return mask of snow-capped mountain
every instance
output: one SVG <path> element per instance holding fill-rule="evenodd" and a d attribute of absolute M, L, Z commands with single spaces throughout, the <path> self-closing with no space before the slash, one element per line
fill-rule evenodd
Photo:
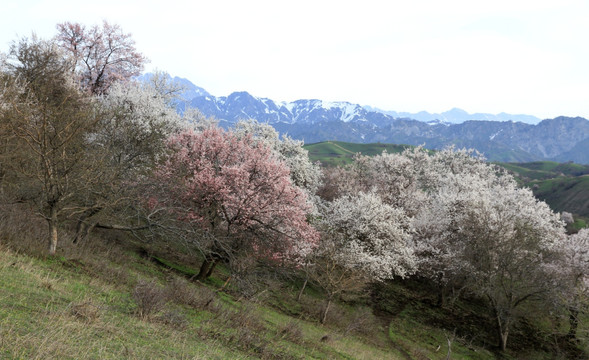
<path fill-rule="evenodd" d="M 273 124 L 279 123 L 294 124 L 314 124 L 320 122 L 341 121 L 345 122 L 358 121 L 366 121 L 374 117 L 390 117 L 381 113 L 369 111 L 359 105 L 343 102 L 326 102 L 319 100 L 299 100 L 292 102 L 281 102 L 277 103 L 270 99 L 255 97 L 246 92 L 235 92 L 226 97 L 215 97 L 211 95 L 196 97 L 189 102 L 189 106 L 197 108 L 207 115 L 230 122 L 235 122 L 239 120 L 252 118 Z"/>
<path fill-rule="evenodd" d="M 209 94 L 192 98 L 190 106 L 198 108 L 209 115 L 231 122 L 246 118 L 252 118 L 269 123 L 306 124 L 313 124 L 321 122 L 337 121 L 350 122 L 365 121 L 381 125 L 386 122 L 401 118 L 416 120 L 431 124 L 457 124 L 471 120 L 510 121 L 537 124 L 541 120 L 531 115 L 513 115 L 504 113 L 496 114 L 469 114 L 463 110 L 455 108 L 440 114 L 431 114 L 427 112 L 411 113 L 378 110 L 369 106 L 362 106 L 343 101 L 339 102 L 328 102 L 316 99 L 298 100 L 291 102 L 275 102 L 271 99 L 255 97 L 243 91 L 233 93 L 225 97 L 215 97 Z"/>

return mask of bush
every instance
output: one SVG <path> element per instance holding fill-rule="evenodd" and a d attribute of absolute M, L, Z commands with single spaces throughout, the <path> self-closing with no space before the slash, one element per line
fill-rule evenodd
<path fill-rule="evenodd" d="M 188 326 L 188 321 L 185 315 L 177 311 L 168 311 L 157 317 L 158 321 L 171 327 L 179 330 L 183 330 Z"/>
<path fill-rule="evenodd" d="M 86 300 L 79 303 L 73 303 L 70 308 L 70 314 L 76 318 L 83 321 L 88 322 L 93 321 L 99 317 L 99 307 L 94 304 L 91 300 Z"/>
<path fill-rule="evenodd" d="M 285 339 L 291 342 L 299 344 L 303 343 L 303 332 L 301 327 L 298 322 L 292 320 L 280 326 L 278 333 L 282 339 Z"/>
<path fill-rule="evenodd" d="M 168 297 L 166 295 L 166 291 L 153 282 L 149 282 L 142 280 L 135 286 L 132 296 L 137 306 L 136 312 L 139 317 L 146 320 L 149 316 L 162 310 L 165 305 L 168 301 Z"/>
<path fill-rule="evenodd" d="M 47 245 L 45 240 L 48 236 L 47 231 L 47 223 L 40 217 L 35 215 L 32 210 L 21 204 L 0 204 L 0 242 L 6 245 L 13 250 L 36 256 L 45 256 Z"/>
<path fill-rule="evenodd" d="M 211 309 L 214 302 L 219 296 L 211 289 L 205 286 L 196 286 L 192 283 L 182 278 L 174 277 L 167 285 L 165 289 L 168 299 L 180 305 L 186 305 L 200 310 Z"/>

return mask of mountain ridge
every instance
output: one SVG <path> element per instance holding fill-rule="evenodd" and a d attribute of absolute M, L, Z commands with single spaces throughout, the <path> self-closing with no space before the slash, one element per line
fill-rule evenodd
<path fill-rule="evenodd" d="M 463 110 L 455 108 L 441 114 L 434 120 L 425 121 L 406 117 L 398 117 L 363 106 L 344 101 L 332 102 L 315 99 L 302 99 L 290 102 L 276 102 L 267 98 L 256 97 L 245 91 L 234 92 L 226 96 L 217 97 L 191 83 L 178 106 L 179 113 L 187 107 L 197 108 L 205 115 L 219 119 L 221 126 L 228 127 L 242 119 L 252 119 L 272 125 L 281 133 L 309 143 L 331 140 L 360 143 L 389 143 L 415 145 L 422 145 L 430 149 L 440 149 L 447 146 L 474 148 L 485 155 L 489 161 L 526 162 L 539 160 L 570 161 L 589 164 L 589 120 L 579 117 L 560 117 L 542 120 L 535 124 L 528 123 L 535 118 L 530 115 L 520 115 L 529 122 L 514 121 L 519 115 L 501 114 L 468 114 Z M 470 119 L 457 123 L 447 121 L 452 113 L 465 118 L 477 116 L 481 119 Z M 422 116 L 434 116 L 426 112 L 420 112 Z M 394 113 L 400 116 L 411 113 Z"/>

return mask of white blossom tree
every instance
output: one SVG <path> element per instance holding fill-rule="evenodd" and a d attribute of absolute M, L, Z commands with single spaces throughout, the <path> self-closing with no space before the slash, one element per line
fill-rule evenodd
<path fill-rule="evenodd" d="M 573 340 L 577 338 L 577 330 L 579 322 L 579 314 L 587 309 L 589 293 L 589 229 L 583 228 L 578 233 L 570 235 L 560 244 L 560 248 L 564 254 L 562 263 L 553 270 L 558 273 L 564 276 L 568 291 L 564 292 L 564 302 L 569 312 L 569 328 L 568 337 Z"/>
<path fill-rule="evenodd" d="M 372 189 L 380 198 L 383 203 L 403 210 L 410 220 L 413 230 L 413 251 L 417 257 L 418 275 L 428 278 L 439 285 L 441 290 L 448 286 L 466 288 L 487 300 L 495 318 L 500 347 L 505 350 L 510 330 L 520 315 L 519 310 L 527 301 L 539 299 L 549 294 L 555 278 L 551 276 L 550 269 L 559 256 L 554 246 L 564 235 L 564 227 L 557 214 L 553 213 L 545 203 L 537 201 L 529 190 L 519 188 L 513 178 L 487 162 L 473 150 L 457 150 L 450 148 L 431 154 L 419 147 L 398 154 L 382 154 L 372 158 L 360 156 L 347 171 L 348 177 L 340 182 L 339 196 Z"/>
<path fill-rule="evenodd" d="M 458 256 L 465 246 L 458 234 L 461 226 L 468 221 L 467 209 L 477 202 L 477 197 L 479 192 L 492 186 L 493 182 L 497 180 L 496 168 L 485 163 L 483 159 L 471 150 L 462 150 L 446 149 L 427 156 L 427 160 L 413 163 L 419 167 L 414 172 L 422 174 L 421 180 L 418 186 L 426 197 L 426 201 L 421 201 L 421 205 L 414 218 L 415 235 L 414 240 L 415 251 L 418 255 L 419 269 L 419 274 L 429 279 L 438 285 L 438 304 L 443 306 L 446 290 L 464 289 L 464 281 L 468 273 L 468 267 L 463 258 Z M 412 158 L 419 153 L 413 151 L 409 153 Z"/>
<path fill-rule="evenodd" d="M 313 280 L 326 291 L 327 296 L 325 308 L 320 321 L 325 322 L 331 301 L 342 292 L 363 285 L 365 280 L 372 281 L 380 281 L 398 276 L 404 277 L 415 271 L 415 259 L 410 245 L 411 233 L 411 224 L 403 210 L 385 204 L 376 193 L 360 193 L 354 196 L 350 195 L 339 198 L 328 204 L 322 210 L 318 226 L 322 231 L 321 242 L 309 259 L 309 272 Z"/>
<path fill-rule="evenodd" d="M 109 93 L 99 96 L 100 122 L 96 131 L 91 134 L 88 146 L 88 155 L 103 165 L 96 177 L 98 181 L 92 190 L 78 196 L 79 208 L 77 215 L 77 229 L 74 243 L 84 239 L 95 226 L 109 228 L 113 225 L 104 223 L 109 214 L 133 203 L 138 196 L 132 190 L 140 178 L 150 172 L 167 150 L 166 142 L 168 137 L 180 128 L 180 117 L 170 105 L 169 93 L 162 87 L 156 87 L 151 83 L 127 82 L 112 83 Z M 121 213 L 117 211 L 115 217 L 119 225 L 123 223 Z"/>
<path fill-rule="evenodd" d="M 419 257 L 420 274 L 442 283 L 459 281 L 472 291 L 487 299 L 495 317 L 500 347 L 505 350 L 510 330 L 521 314 L 519 310 L 527 301 L 538 300 L 550 293 L 554 285 L 550 270 L 551 265 L 559 259 L 556 244 L 564 237 L 564 227 L 557 214 L 553 213 L 545 203 L 538 201 L 528 189 L 519 188 L 513 178 L 465 151 L 447 150 L 431 155 L 429 185 L 421 187 L 429 194 L 428 206 L 421 209 L 414 222 L 416 231 L 415 250 Z"/>
<path fill-rule="evenodd" d="M 564 238 L 564 228 L 557 214 L 553 213 L 546 204 L 535 199 L 530 190 L 517 188 L 514 182 L 500 186 L 496 186 L 485 192 L 481 192 L 479 203 L 468 207 L 468 221 L 458 233 L 466 239 L 464 255 L 471 271 L 469 278 L 472 290 L 488 299 L 496 318 L 498 334 L 502 351 L 506 349 L 508 336 L 512 326 L 522 314 L 520 310 L 524 303 L 534 300 L 541 300 L 547 297 L 555 287 L 555 280 L 550 271 L 550 265 L 558 260 L 557 244 Z"/>

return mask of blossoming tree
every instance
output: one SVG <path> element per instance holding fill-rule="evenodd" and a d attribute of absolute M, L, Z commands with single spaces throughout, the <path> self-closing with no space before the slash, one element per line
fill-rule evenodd
<path fill-rule="evenodd" d="M 211 127 L 199 132 L 185 130 L 170 138 L 169 147 L 173 152 L 162 166 L 156 171 L 155 182 L 160 195 L 155 206 L 163 206 L 178 219 L 202 230 L 199 239 L 194 239 L 204 254 L 204 260 L 196 279 L 206 279 L 219 261 L 233 262 L 237 256 L 264 256 L 279 260 L 307 252 L 313 247 L 318 238 L 317 232 L 307 221 L 308 206 L 304 192 L 292 184 L 287 166 L 273 155 L 270 149 L 261 143 L 254 143 L 250 137 L 238 137 L 234 134 L 216 127 Z"/>

